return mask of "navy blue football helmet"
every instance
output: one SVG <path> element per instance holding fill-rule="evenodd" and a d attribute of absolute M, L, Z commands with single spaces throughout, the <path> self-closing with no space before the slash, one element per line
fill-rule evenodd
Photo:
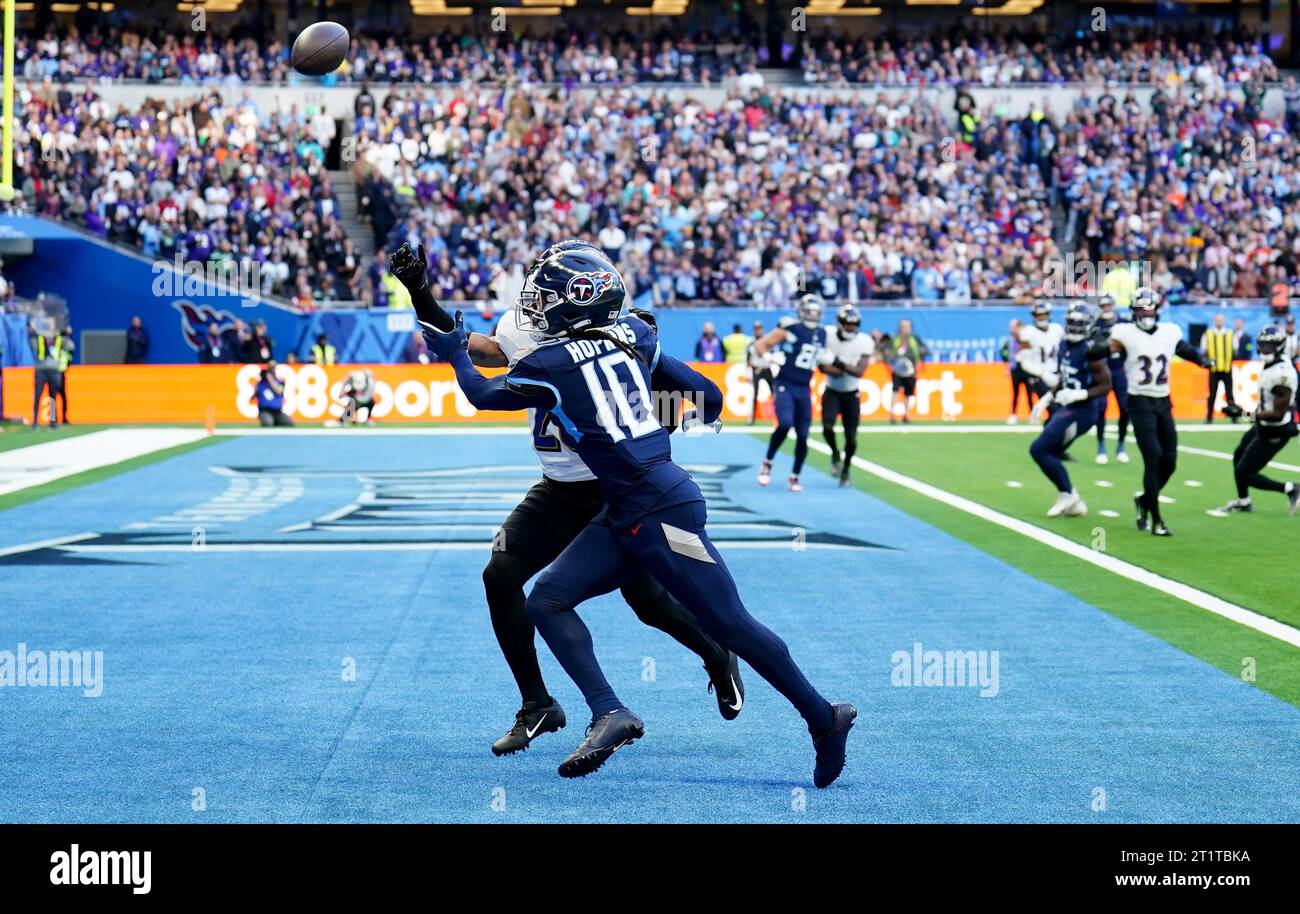
<path fill-rule="evenodd" d="M 1071 342 L 1080 342 L 1090 337 L 1096 324 L 1096 318 L 1092 310 L 1086 303 L 1080 302 L 1070 304 L 1065 320 L 1065 331 L 1066 339 Z"/>
<path fill-rule="evenodd" d="M 604 252 L 594 244 L 580 239 L 566 239 L 552 244 L 535 257 L 525 268 L 525 275 L 532 273 L 541 263 L 558 253 L 569 250 L 589 250 L 605 258 Z"/>
<path fill-rule="evenodd" d="M 554 253 L 539 262 L 526 276 L 518 307 L 520 326 L 550 336 L 559 336 L 590 327 L 609 326 L 616 321 L 625 303 L 626 290 L 619 272 L 600 251 L 589 246 L 577 245 Z"/>

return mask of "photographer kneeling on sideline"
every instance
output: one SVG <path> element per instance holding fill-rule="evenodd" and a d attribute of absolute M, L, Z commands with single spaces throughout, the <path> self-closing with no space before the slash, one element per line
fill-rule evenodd
<path fill-rule="evenodd" d="M 294 426 L 294 421 L 283 411 L 284 403 L 284 388 L 282 383 L 275 375 L 277 364 L 273 359 L 263 367 L 255 390 L 255 400 L 258 410 L 258 420 L 263 427 L 282 426 Z"/>

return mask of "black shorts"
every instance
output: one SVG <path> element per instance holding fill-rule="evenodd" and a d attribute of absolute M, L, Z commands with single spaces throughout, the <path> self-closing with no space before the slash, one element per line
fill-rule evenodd
<path fill-rule="evenodd" d="M 529 566 L 534 574 L 550 564 L 604 507 L 605 499 L 597 481 L 560 482 L 544 477 L 532 487 L 504 522 L 493 544 L 493 552 L 503 552 Z"/>
<path fill-rule="evenodd" d="M 897 375 L 893 375 L 892 382 L 895 395 L 900 391 L 904 392 L 906 396 L 911 397 L 915 396 L 916 382 L 916 376 L 912 375 L 905 377 L 901 377 Z"/>
<path fill-rule="evenodd" d="M 838 416 L 842 418 L 846 432 L 854 430 L 858 426 L 861 409 L 861 403 L 858 391 L 838 391 L 828 387 L 823 391 L 822 402 L 823 424 L 827 426 L 833 426 Z"/>

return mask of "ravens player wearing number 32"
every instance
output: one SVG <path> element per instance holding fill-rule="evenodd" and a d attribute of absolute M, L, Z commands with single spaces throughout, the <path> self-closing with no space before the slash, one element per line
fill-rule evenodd
<path fill-rule="evenodd" d="M 814 784 L 828 787 L 844 769 L 847 737 L 858 712 L 847 702 L 829 703 L 806 679 L 781 639 L 747 613 L 723 558 L 707 537 L 705 500 L 693 479 L 672 460 L 668 432 L 650 407 L 652 391 L 695 392 L 696 421 L 717 425 L 723 398 L 717 386 L 683 363 L 661 352 L 653 328 L 636 316 L 620 316 L 626 294 L 622 277 L 604 261 L 576 251 L 560 251 L 538 263 L 527 273 L 517 312 L 542 341 L 501 376 L 486 379 L 471 363 L 460 314 L 451 333 L 426 327 L 425 337 L 430 349 L 453 366 L 461 390 L 475 408 L 493 410 L 545 409 L 557 419 L 559 432 L 597 478 L 607 506 L 539 577 L 526 602 L 528 616 L 588 702 L 593 718 L 585 738 L 559 768 L 562 777 L 579 777 L 597 770 L 614 752 L 644 735 L 644 722 L 621 703 L 597 662 L 590 632 L 574 609 L 582 602 L 611 591 L 644 567 L 695 615 L 708 633 L 747 662 L 793 704 L 806 721 L 815 749 Z"/>
<path fill-rule="evenodd" d="M 1160 537 L 1172 536 L 1162 517 L 1159 500 L 1160 493 L 1176 471 L 1178 437 L 1170 396 L 1170 367 L 1176 355 L 1205 368 L 1210 367 L 1207 358 L 1183 339 L 1182 329 L 1176 324 L 1159 320 L 1164 301 L 1161 292 L 1143 286 L 1134 292 L 1132 303 L 1133 323 L 1117 323 L 1110 331 L 1110 350 L 1123 356 L 1128 384 L 1128 412 L 1143 461 L 1143 489 L 1135 494 L 1136 522 L 1139 530 Z"/>
<path fill-rule="evenodd" d="M 1057 387 L 1043 394 L 1034 408 L 1035 417 L 1052 407 L 1056 407 L 1039 436 L 1030 447 L 1030 454 L 1058 491 L 1057 499 L 1047 512 L 1048 517 L 1087 515 L 1086 505 L 1073 486 L 1063 461 L 1067 449 L 1074 440 L 1089 431 L 1096 420 L 1098 402 L 1104 402 L 1111 389 L 1112 382 L 1107 363 L 1109 352 L 1107 335 L 1096 335 L 1096 319 L 1087 304 L 1074 303 L 1067 312 L 1063 344 L 1058 348 L 1056 360 L 1045 373 L 1058 378 Z"/>
<path fill-rule="evenodd" d="M 528 416 L 533 446 L 541 464 L 543 475 L 503 523 L 482 576 L 494 632 L 522 697 L 522 705 L 507 733 L 494 743 L 491 751 L 499 757 L 527 749 L 535 738 L 566 726 L 565 711 L 551 695 L 543 679 L 534 648 L 534 628 L 525 611 L 524 585 L 554 560 L 604 506 L 604 497 L 597 480 L 578 455 L 556 434 L 556 421 L 547 410 L 529 409 Z M 646 572 L 630 575 L 621 587 L 624 598 L 642 622 L 665 632 L 701 657 L 723 718 L 735 719 L 743 707 L 744 689 L 736 657 L 703 632 L 697 621 Z M 471 359 L 478 365 L 500 368 L 514 364 L 538 344 L 540 337 L 517 321 L 514 311 L 503 313 L 494 336 L 470 333 L 467 344 Z M 389 267 L 410 292 L 418 316 L 423 323 L 449 332 L 455 323 L 431 295 L 423 249 L 404 244 L 392 256 Z M 538 258 L 539 262 L 562 250 L 580 250 L 593 254 L 592 270 L 614 270 L 601 251 L 586 242 L 573 240 L 556 243 Z"/>

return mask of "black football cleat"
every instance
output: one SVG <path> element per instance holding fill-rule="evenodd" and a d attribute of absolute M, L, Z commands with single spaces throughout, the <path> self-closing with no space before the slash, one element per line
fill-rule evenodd
<path fill-rule="evenodd" d="M 559 766 L 558 771 L 561 777 L 570 778 L 583 777 L 596 771 L 619 749 L 644 735 L 644 723 L 636 714 L 626 708 L 619 708 L 593 719 L 582 742 Z"/>
<path fill-rule="evenodd" d="M 1141 532 L 1146 532 L 1149 526 L 1148 517 L 1148 512 L 1143 502 L 1142 496 L 1140 494 L 1134 497 L 1134 503 L 1136 510 L 1136 519 L 1137 529 Z"/>
<path fill-rule="evenodd" d="M 1168 527 L 1161 521 L 1157 521 L 1153 526 L 1151 531 L 1154 536 L 1161 537 L 1170 537 L 1172 534 Z"/>
<path fill-rule="evenodd" d="M 735 653 L 729 651 L 727 665 L 715 671 L 705 667 L 710 676 L 709 691 L 715 694 L 719 711 L 725 720 L 734 720 L 740 713 L 743 707 L 745 694 L 744 686 L 739 669 L 739 658 Z"/>
<path fill-rule="evenodd" d="M 856 707 L 847 702 L 831 702 L 832 724 L 829 730 L 812 738 L 816 754 L 816 760 L 814 772 L 814 783 L 817 788 L 827 788 L 838 778 L 844 767 L 846 759 L 846 745 L 848 734 L 853 725 L 857 715 Z"/>
<path fill-rule="evenodd" d="M 1300 484 L 1293 484 L 1289 492 L 1287 492 L 1288 504 L 1288 516 L 1294 517 L 1300 509 Z"/>
<path fill-rule="evenodd" d="M 559 703 L 553 699 L 549 705 L 530 705 L 526 703 L 516 714 L 515 721 L 507 733 L 493 744 L 492 751 L 497 756 L 509 755 L 526 749 L 535 738 L 544 733 L 555 732 L 565 727 L 566 723 L 565 713 Z"/>

